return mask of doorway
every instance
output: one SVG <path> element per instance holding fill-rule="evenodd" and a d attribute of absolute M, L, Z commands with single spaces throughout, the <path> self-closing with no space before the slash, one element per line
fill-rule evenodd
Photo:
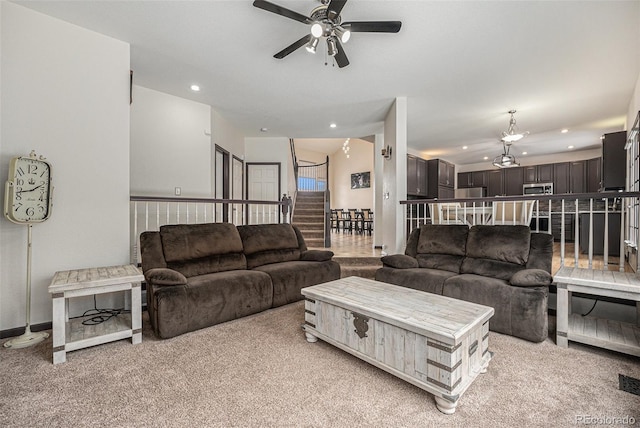
<path fill-rule="evenodd" d="M 247 191 L 247 195 L 246 199 L 250 200 L 267 201 L 280 201 L 280 196 L 281 188 L 280 184 L 281 180 L 281 163 L 246 163 Z M 260 206 L 256 211 L 247 213 L 247 224 L 280 223 L 280 212 L 279 205 L 270 205 Z"/>

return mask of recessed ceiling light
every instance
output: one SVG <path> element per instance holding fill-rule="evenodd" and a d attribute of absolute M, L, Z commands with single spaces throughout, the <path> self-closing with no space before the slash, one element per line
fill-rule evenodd
<path fill-rule="evenodd" d="M 263 127 L 259 130 L 262 132 L 267 132 L 268 130 L 268 128 L 264 127 Z"/>
<path fill-rule="evenodd" d="M 488 160 L 490 158 L 486 156 L 482 159 L 484 160 Z"/>
<path fill-rule="evenodd" d="M 330 126 L 331 128 L 335 128 L 338 126 L 334 123 L 331 123 Z"/>
<path fill-rule="evenodd" d="M 566 133 L 570 130 L 566 129 L 563 129 L 562 128 L 561 133 Z"/>
<path fill-rule="evenodd" d="M 568 148 L 568 149 L 572 149 L 575 147 L 573 145 L 569 145 Z"/>
<path fill-rule="evenodd" d="M 521 153 L 523 154 L 521 155 L 527 155 L 527 152 L 525 151 Z"/>
<path fill-rule="evenodd" d="M 200 90 L 200 89 L 199 85 L 194 84 L 190 86 L 190 89 L 195 92 L 201 91 Z"/>
<path fill-rule="evenodd" d="M 463 150 L 467 150 L 468 148 L 468 146 L 463 146 L 462 148 Z"/>

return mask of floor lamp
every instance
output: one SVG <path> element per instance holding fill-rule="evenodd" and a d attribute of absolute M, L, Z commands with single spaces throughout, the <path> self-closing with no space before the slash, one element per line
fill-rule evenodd
<path fill-rule="evenodd" d="M 23 348 L 37 344 L 49 337 L 49 334 L 45 332 L 31 332 L 30 325 L 31 288 L 31 259 L 32 237 L 32 224 L 28 224 L 27 249 L 27 268 L 26 301 L 26 322 L 25 333 L 4 343 L 4 347 L 18 349 Z"/>

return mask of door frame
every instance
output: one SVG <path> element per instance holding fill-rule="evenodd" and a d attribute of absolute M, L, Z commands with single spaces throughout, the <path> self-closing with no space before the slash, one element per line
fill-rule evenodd
<path fill-rule="evenodd" d="M 222 199 L 229 199 L 230 187 L 230 163 L 229 152 L 217 144 L 215 144 L 214 164 L 217 169 L 217 155 L 218 153 L 222 154 Z M 224 203 L 222 207 L 222 222 L 228 222 L 229 220 L 228 204 Z M 219 197 L 216 193 L 217 187 L 217 171 L 214 172 L 214 185 L 215 183 L 214 194 L 217 199 Z"/>

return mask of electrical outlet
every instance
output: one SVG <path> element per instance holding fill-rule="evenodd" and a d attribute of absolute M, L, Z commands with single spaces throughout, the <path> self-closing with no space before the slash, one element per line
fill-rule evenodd
<path fill-rule="evenodd" d="M 181 188 L 179 187 L 175 187 L 175 194 L 176 196 L 180 196 L 181 194 Z"/>

